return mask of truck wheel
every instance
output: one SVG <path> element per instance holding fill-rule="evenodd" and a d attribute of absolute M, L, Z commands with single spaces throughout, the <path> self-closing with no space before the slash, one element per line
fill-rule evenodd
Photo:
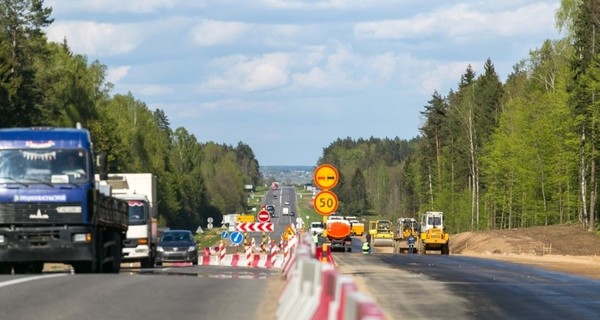
<path fill-rule="evenodd" d="M 151 258 L 145 258 L 140 261 L 140 264 L 142 268 L 152 268 L 154 264 L 152 263 Z"/>
<path fill-rule="evenodd" d="M 14 273 L 17 274 L 38 273 L 42 273 L 44 263 L 40 262 L 34 262 L 32 263 L 19 263 L 14 265 Z"/>
<path fill-rule="evenodd" d="M 0 263 L 0 274 L 11 274 L 12 272 L 12 266 L 10 264 L 6 263 Z"/>
<path fill-rule="evenodd" d="M 72 263 L 72 266 L 75 271 L 76 274 L 83 274 L 92 273 L 93 269 L 92 266 L 93 268 L 92 262 L 84 261 L 82 262 L 76 262 Z"/>
<path fill-rule="evenodd" d="M 444 255 L 448 255 L 449 253 L 449 243 L 446 244 L 441 247 L 441 254 Z"/>
<path fill-rule="evenodd" d="M 122 257 L 122 241 L 121 236 L 119 232 L 112 232 L 109 237 L 110 240 L 107 244 L 107 255 L 109 258 L 109 262 L 107 270 L 104 271 L 107 273 L 119 273 Z"/>

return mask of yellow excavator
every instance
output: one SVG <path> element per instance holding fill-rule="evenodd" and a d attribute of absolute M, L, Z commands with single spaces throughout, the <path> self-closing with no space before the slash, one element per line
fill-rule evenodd
<path fill-rule="evenodd" d="M 387 220 L 376 220 L 374 221 L 369 221 L 369 233 L 371 237 L 371 243 L 373 247 L 392 247 L 394 244 L 394 236 L 391 221 Z"/>

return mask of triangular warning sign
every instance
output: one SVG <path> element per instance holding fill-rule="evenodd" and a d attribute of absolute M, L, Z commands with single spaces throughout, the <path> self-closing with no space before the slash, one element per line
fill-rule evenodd
<path fill-rule="evenodd" d="M 288 225 L 285 231 L 285 232 L 287 236 L 291 236 L 295 235 L 295 233 L 292 227 L 290 226 L 292 225 Z"/>

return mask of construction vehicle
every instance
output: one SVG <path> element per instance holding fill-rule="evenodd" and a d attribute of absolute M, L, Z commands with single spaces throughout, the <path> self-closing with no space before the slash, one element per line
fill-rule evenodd
<path fill-rule="evenodd" d="M 362 236 L 364 233 L 365 228 L 363 223 L 359 221 L 357 217 L 353 216 L 345 216 L 344 219 L 349 221 L 351 224 L 351 235 L 356 236 Z"/>
<path fill-rule="evenodd" d="M 394 236 L 394 253 L 409 253 L 409 243 L 408 238 L 412 235 L 414 240 L 419 239 L 420 226 L 416 219 L 412 218 L 399 218 L 397 221 L 397 225 L 396 230 Z M 418 246 L 418 243 L 415 240 L 415 244 Z"/>
<path fill-rule="evenodd" d="M 374 247 L 393 247 L 394 243 L 394 237 L 391 220 L 376 220 L 374 221 L 369 221 L 369 233 L 371 237 L 371 245 Z"/>
<path fill-rule="evenodd" d="M 151 173 L 121 173 L 117 174 L 109 173 L 106 183 L 112 187 L 112 195 L 117 198 L 127 201 L 129 208 L 129 226 L 127 230 L 126 238 L 123 242 L 123 247 L 122 251 L 123 255 L 122 262 L 139 262 L 142 268 L 150 268 L 154 267 L 158 240 L 157 231 L 157 183 L 156 176 Z"/>
<path fill-rule="evenodd" d="M 351 252 L 352 243 L 351 232 L 351 225 L 348 220 L 340 219 L 336 219 L 337 217 L 329 217 L 334 219 L 328 219 L 325 225 L 325 234 L 330 245 L 332 251 L 340 250 L 344 252 Z"/>
<path fill-rule="evenodd" d="M 420 239 L 418 246 L 419 253 L 425 254 L 428 251 L 438 251 L 443 255 L 449 255 L 449 234 L 445 232 L 443 212 L 429 211 L 422 215 Z"/>

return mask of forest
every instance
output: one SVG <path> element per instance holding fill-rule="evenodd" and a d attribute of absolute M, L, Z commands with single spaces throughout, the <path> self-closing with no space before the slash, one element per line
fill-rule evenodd
<path fill-rule="evenodd" d="M 98 61 L 88 62 L 86 56 L 72 52 L 66 39 L 61 43 L 48 42 L 43 30 L 53 22 L 51 8 L 45 7 L 42 0 L 1 0 L 0 5 L 0 123 L 1 128 L 42 126 L 73 127 L 79 122 L 90 131 L 95 149 L 108 152 L 109 172 L 150 172 L 157 175 L 159 199 L 158 203 L 159 225 L 194 230 L 200 225 L 205 226 L 208 216 L 219 222 L 224 214 L 245 212 L 247 202 L 244 185 L 257 185 L 262 182 L 258 163 L 251 148 L 242 142 L 234 146 L 210 142 L 202 143 L 183 127 L 172 129 L 168 118 L 164 111 L 158 108 L 153 110 L 132 95 L 111 94 L 112 84 L 106 81 L 107 67 Z"/>
<path fill-rule="evenodd" d="M 394 220 L 399 217 L 416 217 L 428 210 L 445 212 L 446 228 L 451 232 L 512 228 L 569 223 L 582 225 L 592 232 L 597 230 L 597 173 L 600 150 L 600 0 L 563 0 L 556 14 L 556 27 L 565 35 L 563 39 L 547 40 L 516 64 L 503 83 L 489 58 L 483 65 L 483 72 L 478 75 L 469 65 L 457 81 L 458 87 L 445 94 L 434 91 L 421 112 L 424 119 L 419 136 L 409 140 L 382 138 L 358 139 L 338 139 L 325 149 L 319 162 L 334 164 L 340 172 L 340 182 L 334 189 L 340 200 L 339 210 L 345 215 L 378 216 Z"/>

